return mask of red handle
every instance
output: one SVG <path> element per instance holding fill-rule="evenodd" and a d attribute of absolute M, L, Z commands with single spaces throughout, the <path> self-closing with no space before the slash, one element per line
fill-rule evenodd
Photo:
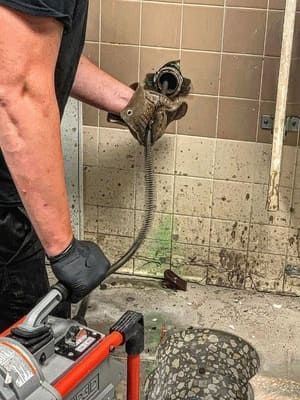
<path fill-rule="evenodd" d="M 127 368 L 127 400 L 139 400 L 140 398 L 140 376 L 141 364 L 140 355 L 128 355 Z"/>

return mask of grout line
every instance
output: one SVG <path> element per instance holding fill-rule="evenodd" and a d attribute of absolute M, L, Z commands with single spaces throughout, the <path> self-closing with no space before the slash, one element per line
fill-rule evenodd
<path fill-rule="evenodd" d="M 263 56 L 261 74 L 260 85 L 260 89 L 258 103 L 258 113 L 257 117 L 256 136 L 256 144 L 258 141 L 258 135 L 260 127 L 260 118 L 262 99 L 263 78 L 264 74 L 265 56 L 266 51 L 267 35 L 268 31 L 269 13 L 269 4 L 270 0 L 267 0 L 266 16 L 265 21 L 265 32 L 264 37 Z M 251 233 L 253 221 L 253 209 L 254 205 L 253 201 L 254 187 L 254 181 L 251 186 L 251 205 L 249 222 L 248 229 L 249 232 L 247 244 L 247 262 L 245 274 L 245 284 L 244 288 L 246 288 L 246 281 L 248 276 L 249 262 L 248 263 L 250 250 Z"/>
<path fill-rule="evenodd" d="M 262 101 L 262 94 L 263 84 L 264 70 L 265 62 L 266 48 L 267 38 L 269 19 L 269 4 L 270 0 L 267 0 L 266 18 L 265 21 L 265 30 L 264 41 L 263 52 L 262 67 L 261 71 L 260 88 L 259 96 L 258 101 L 259 101 L 258 110 L 257 124 L 256 135 L 256 141 L 257 143 L 260 126 L 260 117 Z"/>
<path fill-rule="evenodd" d="M 142 22 L 143 4 L 143 0 L 139 0 L 140 6 L 139 24 L 139 38 L 138 49 L 139 47 L 138 54 L 138 82 L 140 82 L 141 78 L 140 73 L 141 75 L 141 52 L 142 30 Z"/>
<path fill-rule="evenodd" d="M 133 235 L 135 240 L 137 233 L 137 193 L 138 175 L 139 171 L 138 170 L 138 146 L 136 146 L 135 153 L 135 158 L 134 162 L 135 166 L 134 171 L 134 210 L 133 225 L 134 223 L 133 230 Z M 139 83 L 141 80 L 141 48 L 142 26 L 142 20 L 143 4 L 143 0 L 139 0 L 140 5 L 139 22 L 139 32 L 138 55 L 138 77 L 137 79 Z M 135 273 L 135 257 L 133 257 L 132 264 L 132 274 L 134 277 Z"/>
<path fill-rule="evenodd" d="M 172 207 L 171 228 L 170 254 L 170 268 L 172 269 L 173 252 L 174 248 L 174 242 L 173 237 L 175 226 L 175 211 L 176 189 L 176 175 L 175 171 L 176 171 L 177 160 L 178 138 L 178 121 L 176 121 L 176 131 L 174 141 L 174 155 L 173 159 L 174 165 L 174 172 L 172 181 L 173 185 Z M 183 31 L 184 9 L 184 0 L 181 0 L 181 20 L 180 30 L 179 53 L 179 59 L 180 61 L 182 57 L 182 53 Z"/>
<path fill-rule="evenodd" d="M 99 38 L 98 36 L 99 44 L 98 54 L 99 60 L 99 67 L 101 67 L 101 51 L 102 33 L 102 0 L 98 0 L 100 1 L 99 4 Z M 97 124 L 99 128 L 100 126 L 100 110 L 98 110 L 97 115 Z"/>
<path fill-rule="evenodd" d="M 223 58 L 225 29 L 226 11 L 226 4 L 227 0 L 224 0 L 224 5 L 222 6 L 223 10 L 222 33 L 221 42 L 220 57 L 219 74 L 218 91 L 217 104 L 216 119 L 215 134 L 214 145 L 212 165 L 212 174 L 211 197 L 211 208 L 210 212 L 209 235 L 209 249 L 208 260 L 210 263 L 211 257 L 211 239 L 212 225 L 214 200 L 215 180 L 215 167 L 216 163 L 217 143 L 219 121 L 220 101 L 221 86 L 222 68 L 222 64 Z M 207 267 L 207 279 L 208 281 L 209 270 Z"/>
<path fill-rule="evenodd" d="M 187 47 L 183 47 L 182 50 L 183 51 L 195 53 L 204 53 L 220 55 L 220 51 L 216 50 L 206 49 L 191 48 Z M 223 51 L 223 54 L 227 55 L 238 56 L 251 57 L 262 58 L 264 54 L 260 53 L 246 53 L 227 51 Z M 154 45 L 148 45 L 144 44 L 140 46 L 141 48 L 157 50 L 157 49 L 162 50 L 180 50 L 180 47 L 173 47 Z M 139 47 L 139 43 L 133 44 L 135 43 L 123 43 L 117 42 L 119 43 L 105 41 L 100 42 L 105 45 L 125 47 Z M 281 55 L 266 55 L 267 58 L 275 59 L 279 59 Z M 85 43 L 98 43 L 90 40 Z M 295 57 L 295 59 L 300 59 L 300 57 Z"/>
<path fill-rule="evenodd" d="M 207 181 L 221 182 L 228 185 L 233 183 L 235 184 L 260 185 L 267 186 L 268 182 L 266 181 L 264 182 L 256 180 L 243 180 L 237 179 L 233 180 L 233 179 L 220 178 L 212 177 L 214 176 L 209 177 L 201 175 L 197 176 L 188 174 L 175 173 L 169 172 L 170 173 L 162 172 L 155 172 L 154 174 L 158 176 L 172 177 L 173 176 L 180 178 L 184 178 L 191 179 Z M 104 170 L 125 171 L 132 171 L 132 169 L 119 168 L 107 167 L 103 166 L 100 168 Z M 287 189 L 292 190 L 292 186 L 284 185 L 280 185 L 280 188 L 284 188 Z M 97 166 L 84 164 L 84 168 L 98 168 Z M 217 140 L 223 140 L 222 138 Z M 253 142 L 248 142 L 251 143 Z M 122 208 L 124 207 L 119 207 Z"/>
<path fill-rule="evenodd" d="M 183 1 L 183 4 L 190 7 L 199 8 L 220 8 L 224 7 L 222 5 L 204 4 L 199 4 L 191 3 L 188 1 Z M 265 11 L 267 7 L 253 7 L 239 6 L 235 6 L 227 5 L 226 7 L 229 9 L 243 10 L 256 11 Z M 149 0 L 147 0 L 148 3 L 157 4 L 157 5 L 161 5 L 161 1 Z M 284 9 L 271 8 L 269 9 L 275 12 L 284 12 Z M 175 2 L 177 3 L 171 1 L 164 1 L 164 4 L 175 5 L 179 3 Z M 297 13 L 300 13 L 300 10 L 297 10 Z"/>
<path fill-rule="evenodd" d="M 224 43 L 225 29 L 226 9 L 226 1 L 228 0 L 224 0 L 223 13 L 222 32 L 221 43 L 220 56 L 219 73 L 218 92 L 217 96 L 218 100 L 217 105 L 216 125 L 215 134 L 216 139 L 218 136 L 219 116 L 220 106 L 221 83 L 222 73 L 222 66 L 224 51 Z M 213 162 L 213 169 L 215 166 L 215 159 Z"/>
<path fill-rule="evenodd" d="M 295 160 L 294 167 L 293 185 L 292 190 L 291 201 L 290 205 L 292 209 L 293 206 L 295 197 L 296 185 L 296 180 L 298 165 L 298 158 L 299 152 L 300 132 L 300 127 L 298 127 L 298 132 L 296 150 Z M 292 213 L 290 213 L 289 227 L 289 231 L 290 233 L 292 229 L 297 229 L 297 234 L 299 234 L 299 228 L 292 224 Z M 287 277 L 286 273 L 284 273 L 283 282 L 283 292 L 285 293 L 286 286 L 287 282 Z M 292 256 L 289 255 L 288 247 L 288 243 L 285 245 L 287 246 L 287 250 L 285 262 L 285 266 L 288 262 L 288 258 Z"/>

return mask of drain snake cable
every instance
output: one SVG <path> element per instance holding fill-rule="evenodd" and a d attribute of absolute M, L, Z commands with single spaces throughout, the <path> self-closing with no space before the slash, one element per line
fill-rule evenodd
<path fill-rule="evenodd" d="M 153 143 L 152 136 L 152 122 L 151 120 L 146 129 L 144 152 L 144 165 L 145 187 L 145 213 L 142 226 L 135 241 L 129 249 L 119 260 L 112 264 L 107 273 L 105 279 L 117 271 L 123 266 L 133 257 L 144 242 L 152 225 L 154 214 L 156 208 L 155 203 L 155 183 L 153 159 L 153 151 L 152 147 Z M 83 324 L 86 324 L 85 318 L 89 305 L 90 295 L 87 295 L 81 302 L 75 317 L 73 319 Z M 165 79 L 162 83 L 161 93 L 166 96 L 169 84 Z"/>
<path fill-rule="evenodd" d="M 144 163 L 145 185 L 145 213 L 142 226 L 135 241 L 125 254 L 110 267 L 106 275 L 105 279 L 116 272 L 132 258 L 141 246 L 146 238 L 149 231 L 152 225 L 155 209 L 155 182 L 153 160 L 152 137 L 151 127 L 147 127 L 146 142 L 144 148 Z M 85 324 L 85 317 L 89 304 L 90 296 L 86 296 L 81 302 L 75 317 L 73 319 L 81 323 Z"/>

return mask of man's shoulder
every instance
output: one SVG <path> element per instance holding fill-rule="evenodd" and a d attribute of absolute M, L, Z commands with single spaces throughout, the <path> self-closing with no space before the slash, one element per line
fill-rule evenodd
<path fill-rule="evenodd" d="M 18 0 L 0 0 L 0 5 L 6 6 L 15 9 L 16 11 L 23 12 L 30 15 L 37 16 L 52 17 L 56 18 L 61 21 L 67 26 L 71 26 L 74 12 L 78 0 Z"/>

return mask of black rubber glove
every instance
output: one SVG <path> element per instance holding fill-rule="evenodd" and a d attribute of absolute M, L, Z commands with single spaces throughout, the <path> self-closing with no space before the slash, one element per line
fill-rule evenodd
<path fill-rule="evenodd" d="M 106 273 L 110 267 L 110 263 L 103 253 L 99 246 L 94 243 L 87 241 L 79 241 L 74 238 L 68 248 L 64 252 L 57 256 L 53 257 L 48 257 L 54 274 L 59 281 L 65 285 L 70 292 L 70 300 L 72 303 L 76 303 L 80 301 L 101 283 L 105 279 Z"/>
<path fill-rule="evenodd" d="M 139 142 L 140 144 L 145 145 L 146 131 L 147 127 L 150 126 L 152 135 L 152 141 L 153 143 L 163 135 L 167 127 L 172 121 L 180 119 L 185 116 L 188 108 L 187 104 L 188 103 L 170 99 L 166 96 L 157 92 L 149 90 L 146 90 L 139 84 L 129 103 L 125 109 L 121 111 L 120 116 L 126 124 L 133 135 Z"/>

